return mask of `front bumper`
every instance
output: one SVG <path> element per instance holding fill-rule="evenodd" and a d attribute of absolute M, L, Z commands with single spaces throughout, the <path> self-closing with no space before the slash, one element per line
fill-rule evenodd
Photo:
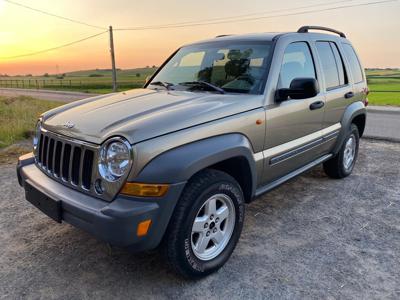
<path fill-rule="evenodd" d="M 127 247 L 133 251 L 141 251 L 155 248 L 160 243 L 168 224 L 173 211 L 186 182 L 171 184 L 167 193 L 164 197 L 158 198 L 149 198 L 118 196 L 111 202 L 107 202 L 103 200 L 87 195 L 65 186 L 49 177 L 40 170 L 34 163 L 34 158 L 32 154 L 21 156 L 17 166 L 17 174 L 20 185 L 24 187 L 26 192 L 27 187 L 31 186 L 49 198 L 60 201 L 61 205 L 61 219 L 66 222 L 74 226 L 82 229 L 90 233 L 96 237 L 113 245 L 118 246 Z M 137 236 L 137 227 L 140 222 L 150 219 L 153 220 L 147 235 L 140 237 Z"/>

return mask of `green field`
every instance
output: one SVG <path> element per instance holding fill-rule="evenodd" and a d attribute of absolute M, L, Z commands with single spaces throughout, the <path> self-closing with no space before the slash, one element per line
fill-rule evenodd
<path fill-rule="evenodd" d="M 0 77 L 0 87 L 25 88 L 35 88 L 57 90 L 65 90 L 92 93 L 108 93 L 112 92 L 112 76 L 110 70 L 89 70 L 66 73 L 65 76 L 60 76 L 53 75 L 45 76 L 22 76 Z M 155 72 L 156 68 L 142 68 L 122 70 L 117 70 L 117 82 L 119 91 L 142 87 L 146 78 Z"/>
<path fill-rule="evenodd" d="M 385 105 L 400 106 L 400 69 L 383 70 L 375 69 L 366 70 L 368 85 L 370 92 L 368 98 L 371 105 Z"/>
<path fill-rule="evenodd" d="M 0 149 L 9 146 L 17 141 L 26 139 L 32 136 L 36 121 L 40 114 L 63 103 L 40 100 L 24 96 L 12 97 L 0 96 Z"/>
<path fill-rule="evenodd" d="M 86 70 L 66 73 L 62 80 L 51 74 L 49 77 L 40 76 L 29 77 L 25 76 L 0 77 L 0 87 L 29 88 L 36 88 L 58 90 L 66 90 L 93 93 L 108 93 L 112 91 L 111 70 Z M 367 69 L 366 71 L 370 93 L 369 98 L 370 105 L 385 105 L 400 106 L 400 69 Z M 156 68 L 142 68 L 123 70 L 118 70 L 117 75 L 119 91 L 142 87 L 146 78 L 155 72 Z"/>

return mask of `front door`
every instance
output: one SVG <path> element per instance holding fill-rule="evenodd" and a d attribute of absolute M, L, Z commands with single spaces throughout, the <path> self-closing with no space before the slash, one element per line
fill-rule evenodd
<path fill-rule="evenodd" d="M 323 105 L 316 108 L 311 104 L 316 102 L 325 103 L 325 98 L 322 92 L 316 96 L 311 98 L 298 100 L 289 100 L 269 106 L 266 110 L 266 137 L 264 149 L 264 165 L 263 182 L 267 183 L 292 171 L 302 166 L 315 159 L 320 155 L 321 149 L 320 145 L 322 138 L 321 131 L 324 114 L 324 109 Z M 282 88 L 289 88 L 291 81 L 296 78 L 314 78 L 318 80 L 313 56 L 308 42 L 302 41 L 298 41 L 287 45 L 283 55 L 277 89 Z"/>

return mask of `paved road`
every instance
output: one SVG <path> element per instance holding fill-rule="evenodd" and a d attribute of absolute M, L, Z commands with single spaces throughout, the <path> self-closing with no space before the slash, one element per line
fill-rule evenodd
<path fill-rule="evenodd" d="M 246 216 L 242 237 L 230 260 L 219 272 L 199 281 L 182 280 L 171 273 L 157 252 L 132 255 L 120 249 L 108 249 L 106 245 L 82 231 L 65 224 L 57 224 L 24 200 L 23 190 L 17 185 L 14 166 L 0 166 L 0 299 L 194 299 L 400 299 L 400 144 L 362 140 L 359 159 L 352 176 L 342 180 L 327 179 L 319 166 L 246 206 Z"/>
<path fill-rule="evenodd" d="M 83 93 L 63 91 L 39 90 L 27 89 L 5 88 L 0 88 L 0 95 L 9 96 L 24 95 L 46 100 L 50 100 L 62 102 L 69 102 L 78 100 L 97 95 L 95 94 Z"/>
<path fill-rule="evenodd" d="M 369 137 L 369 138 L 389 140 L 400 142 L 400 108 L 396 109 L 386 110 L 378 107 L 368 111 L 367 121 L 365 133 L 365 137 Z"/>

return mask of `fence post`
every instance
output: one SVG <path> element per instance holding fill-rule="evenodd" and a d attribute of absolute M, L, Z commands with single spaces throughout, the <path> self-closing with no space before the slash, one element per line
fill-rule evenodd
<path fill-rule="evenodd" d="M 38 80 L 36 78 L 35 82 L 36 86 L 36 89 L 38 89 Z"/>
<path fill-rule="evenodd" d="M 72 87 L 72 83 L 70 79 L 69 81 L 69 83 L 70 89 Z"/>

